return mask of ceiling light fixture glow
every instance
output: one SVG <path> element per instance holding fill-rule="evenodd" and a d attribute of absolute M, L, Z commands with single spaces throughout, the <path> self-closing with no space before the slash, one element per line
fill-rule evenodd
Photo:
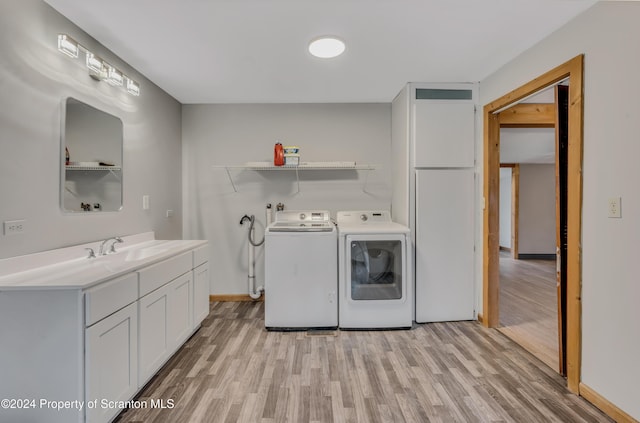
<path fill-rule="evenodd" d="M 340 39 L 334 36 L 325 36 L 314 39 L 310 43 L 308 49 L 313 56 L 321 58 L 331 58 L 339 56 L 344 52 L 346 47 L 344 42 Z"/>

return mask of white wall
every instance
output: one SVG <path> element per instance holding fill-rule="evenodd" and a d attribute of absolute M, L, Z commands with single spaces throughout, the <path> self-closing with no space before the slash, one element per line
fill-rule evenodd
<path fill-rule="evenodd" d="M 40 0 L 10 0 L 0 2 L 0 136 L 0 221 L 25 219 L 25 233 L 18 235 L 0 236 L 0 259 L 96 240 L 115 235 L 123 235 L 154 230 L 159 238 L 180 238 L 182 217 L 181 207 L 181 105 L 66 19 Z M 120 212 L 83 215 L 64 215 L 60 208 L 60 116 L 62 99 L 71 96 L 122 119 L 124 126 L 124 209 Z M 91 80 L 80 58 L 75 61 L 57 51 L 57 33 L 66 33 L 137 80 L 141 86 L 141 97 L 130 96 L 125 91 Z M 144 193 L 151 196 L 151 210 L 142 211 L 141 198 Z M 165 218 L 167 208 L 176 213 L 172 219 Z"/>
<path fill-rule="evenodd" d="M 555 128 L 500 128 L 500 159 L 501 163 L 555 163 Z"/>
<path fill-rule="evenodd" d="M 183 105 L 183 148 L 185 224 L 184 237 L 208 239 L 211 244 L 212 294 L 247 294 L 247 225 L 241 227 L 238 223 L 244 214 L 255 214 L 257 221 L 256 239 L 263 236 L 266 203 L 284 203 L 287 209 L 330 209 L 333 218 L 338 210 L 361 209 L 390 209 L 390 177 L 391 104 L 267 104 L 263 105 Z M 236 165 L 251 161 L 272 161 L 274 142 L 279 139 L 284 145 L 299 145 L 302 161 L 355 161 L 362 164 L 376 164 L 378 169 L 370 172 L 364 193 L 366 171 L 307 171 L 300 173 L 300 192 L 296 193 L 295 171 L 267 171 L 231 170 L 238 192 L 234 191 L 224 169 L 211 167 L 215 165 Z M 256 283 L 263 284 L 264 278 L 263 247 L 257 247 Z"/>
<path fill-rule="evenodd" d="M 512 227 L 512 194 L 512 168 L 501 168 L 500 172 L 499 215 L 499 243 L 500 247 L 511 248 Z"/>
<path fill-rule="evenodd" d="M 545 164 L 520 164 L 519 187 L 518 254 L 556 254 L 556 227 L 555 204 L 555 165 Z"/>
<path fill-rule="evenodd" d="M 635 418 L 640 420 L 640 389 L 638 383 L 640 379 L 640 338 L 638 334 L 640 286 L 635 265 L 640 237 L 639 211 L 640 201 L 637 185 L 640 175 L 639 158 L 640 108 L 636 95 L 640 90 L 640 55 L 637 48 L 630 47 L 630 40 L 640 40 L 640 2 L 600 2 L 498 71 L 481 81 L 480 87 L 481 105 L 486 104 L 581 53 L 585 53 L 584 94 L 584 133 L 582 265 L 582 382 Z M 622 219 L 608 219 L 607 214 L 608 197 L 622 196 Z M 480 121 L 477 151 L 482 152 L 482 125 Z M 482 271 L 478 271 L 477 283 L 480 288 Z"/>

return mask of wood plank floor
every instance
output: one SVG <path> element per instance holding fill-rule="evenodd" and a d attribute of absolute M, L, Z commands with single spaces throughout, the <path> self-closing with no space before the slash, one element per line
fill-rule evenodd
<path fill-rule="evenodd" d="M 314 334 L 303 332 L 269 332 L 264 329 L 264 303 L 240 302 L 212 303 L 210 314 L 199 331 L 188 341 L 139 395 L 139 401 L 172 399 L 176 405 L 171 409 L 132 409 L 122 413 L 117 422 L 367 422 L 606 422 L 611 421 L 589 403 L 566 390 L 564 378 L 497 331 L 485 328 L 476 322 L 437 323 L 416 325 L 412 330 L 386 331 L 339 331 Z"/>
<path fill-rule="evenodd" d="M 499 313 L 500 331 L 530 352 L 555 370 L 559 371 L 558 342 L 558 322 L 556 268 L 555 261 L 551 260 L 514 260 L 508 253 L 501 251 L 500 256 L 500 280 Z"/>

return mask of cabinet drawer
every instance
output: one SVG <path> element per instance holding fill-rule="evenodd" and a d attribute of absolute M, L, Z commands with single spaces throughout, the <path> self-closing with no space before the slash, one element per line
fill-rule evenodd
<path fill-rule="evenodd" d="M 203 246 L 193 250 L 193 266 L 191 267 L 195 268 L 199 266 L 208 261 L 209 257 L 209 250 L 208 245 L 204 245 L 206 246 Z"/>
<path fill-rule="evenodd" d="M 85 291 L 85 325 L 90 326 L 105 317 L 117 311 L 138 299 L 138 276 L 135 272 L 104 283 Z"/>
<path fill-rule="evenodd" d="M 193 257 L 191 251 L 179 255 L 143 269 L 139 271 L 140 297 L 141 297 L 158 288 L 192 269 Z"/>

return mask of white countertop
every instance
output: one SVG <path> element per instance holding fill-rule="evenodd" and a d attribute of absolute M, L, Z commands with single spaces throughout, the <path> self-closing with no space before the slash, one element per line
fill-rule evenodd
<path fill-rule="evenodd" d="M 101 243 L 93 243 L 8 259 L 0 260 L 0 268 L 6 271 L 0 273 L 0 291 L 71 289 L 85 289 L 100 283 L 143 268 L 184 252 L 206 245 L 208 241 L 200 240 L 161 240 L 149 239 L 149 234 L 123 237 L 124 243 L 117 245 L 117 253 L 87 259 L 86 247 L 95 248 Z"/>

